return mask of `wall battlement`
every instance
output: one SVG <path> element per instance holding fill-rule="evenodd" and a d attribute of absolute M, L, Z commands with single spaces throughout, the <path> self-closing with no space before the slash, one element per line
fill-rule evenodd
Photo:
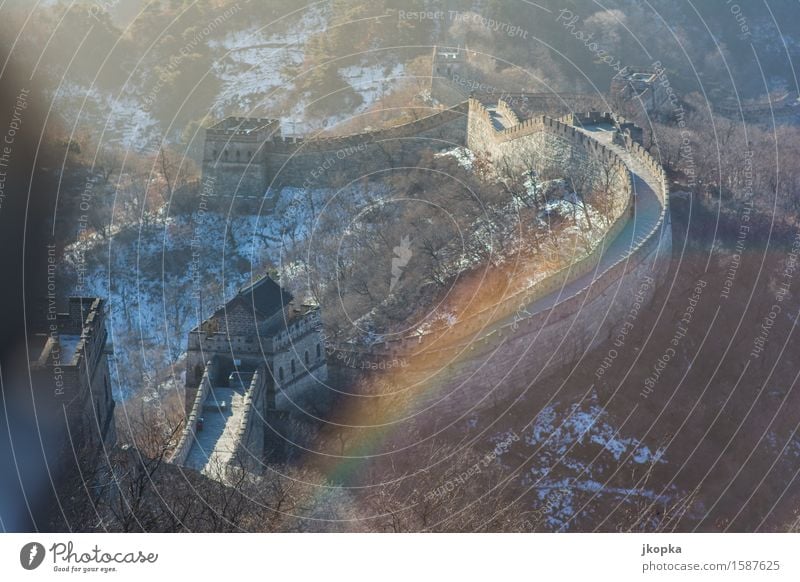
<path fill-rule="evenodd" d="M 228 117 L 207 129 L 207 135 L 216 136 L 246 136 L 267 131 L 273 134 L 280 132 L 280 124 L 279 120 L 268 118 Z"/>
<path fill-rule="evenodd" d="M 199 468 L 214 478 L 224 479 L 230 470 L 239 468 L 254 471 L 263 465 L 263 456 L 276 445 L 276 436 L 265 428 L 278 414 L 290 415 L 303 408 L 298 404 L 308 399 L 321 406 L 326 395 L 319 390 L 327 379 L 327 362 L 322 343 L 319 308 L 305 304 L 295 309 L 293 296 L 270 277 L 255 278 L 209 317 L 189 332 L 186 356 L 186 374 L 185 389 L 186 425 L 171 459 L 173 463 Z M 211 434 L 216 440 L 201 447 L 198 438 L 198 421 L 203 416 L 214 419 L 217 432 Z M 228 408 L 220 407 L 221 398 Z M 221 463 L 226 467 L 213 467 Z"/>
<path fill-rule="evenodd" d="M 105 325 L 106 305 L 104 300 L 94 297 L 71 297 L 68 301 L 68 310 L 64 313 L 48 313 L 49 333 L 36 334 L 34 341 L 42 347 L 34 352 L 30 365 L 31 375 L 37 379 L 34 385 L 49 388 L 53 391 L 48 397 L 53 398 L 63 406 L 75 446 L 98 446 L 102 443 L 111 447 L 117 438 L 113 413 L 115 406 L 111 390 L 111 384 L 106 352 L 107 334 Z"/>
<path fill-rule="evenodd" d="M 218 196 L 252 196 L 261 198 L 268 188 L 278 189 L 284 186 L 302 187 L 320 182 L 320 173 L 327 171 L 353 179 L 372 172 L 379 171 L 399 165 L 415 163 L 423 149 L 430 147 L 434 149 L 463 144 L 465 138 L 468 103 L 464 102 L 451 107 L 436 111 L 424 117 L 394 127 L 342 136 L 287 137 L 280 134 L 280 123 L 276 120 L 263 119 L 229 118 L 206 130 L 203 169 L 203 181 L 214 184 L 213 193 Z"/>
<path fill-rule="evenodd" d="M 387 341 L 369 348 L 347 345 L 335 346 L 333 351 L 345 355 L 338 359 L 352 367 L 361 362 L 379 370 L 382 363 L 414 361 L 415 354 L 425 354 L 428 362 L 460 362 L 448 365 L 448 385 L 454 388 L 442 410 L 458 415 L 484 402 L 491 393 L 528 385 L 532 378 L 542 378 L 562 364 L 574 361 L 615 331 L 625 313 L 627 300 L 644 287 L 646 298 L 651 297 L 657 284 L 665 277 L 671 252 L 671 238 L 667 177 L 661 165 L 641 145 L 641 130 L 622 118 L 607 112 L 572 113 L 560 119 L 535 116 L 498 131 L 493 124 L 489 110 L 479 100 L 470 99 L 467 144 L 473 151 L 489 153 L 492 161 L 508 155 L 521 165 L 538 150 L 553 148 L 580 164 L 595 164 L 604 170 L 598 176 L 613 176 L 619 204 L 616 218 L 603 239 L 588 256 L 540 281 L 537 285 L 456 323 L 467 343 L 441 348 L 435 348 L 436 334 L 410 336 Z M 646 169 L 636 177 L 651 187 L 660 205 L 660 211 L 651 229 L 619 260 L 597 272 L 603 253 L 628 225 L 634 205 L 633 175 L 619 148 L 637 165 Z M 529 305 L 553 293 L 559 293 L 559 299 L 550 307 L 512 320 L 487 333 L 484 312 L 491 312 L 501 320 L 518 312 L 521 305 Z M 602 143 L 580 128 L 606 124 L 614 134 L 612 145 Z M 575 292 L 562 296 L 561 292 L 570 282 L 592 273 L 591 281 Z M 408 369 L 405 373 L 428 377 L 440 369 Z M 422 401 L 412 404 L 421 409 L 435 403 Z M 542 347 L 531 351 L 532 343 Z"/>
<path fill-rule="evenodd" d="M 557 119 L 542 114 L 520 119 L 510 102 L 500 98 L 494 110 L 503 123 L 499 130 L 492 113 L 482 101 L 473 97 L 455 106 L 395 128 L 339 137 L 303 138 L 274 137 L 259 144 L 262 186 L 274 187 L 285 185 L 325 185 L 325 172 L 316 172 L 332 159 L 333 171 L 350 175 L 361 175 L 400 165 L 419 156 L 422 149 L 464 145 L 494 161 L 503 158 L 519 169 L 556 170 L 583 169 L 591 186 L 603 186 L 612 198 L 612 218 L 604 238 L 582 259 L 541 281 L 537 285 L 490 308 L 501 314 L 513 313 L 522 302 L 530 303 L 554 293 L 588 274 L 595 273 L 589 284 L 521 322 L 501 326 L 490 333 L 482 333 L 478 315 L 458 324 L 479 334 L 468 347 L 472 354 L 465 368 L 473 374 L 501 339 L 512 347 L 502 364 L 485 368 L 504 378 L 503 367 L 518 369 L 517 379 L 521 382 L 574 359 L 612 333 L 619 319 L 608 314 L 620 315 L 617 297 L 630 295 L 643 277 L 661 280 L 671 251 L 667 180 L 663 168 L 641 145 L 643 130 L 611 112 L 572 112 Z M 631 163 L 645 170 L 635 177 L 651 187 L 662 208 L 654 227 L 618 261 L 597 273 L 604 252 L 628 226 L 635 204 Z M 369 349 L 348 345 L 333 348 L 343 353 L 358 355 L 371 362 L 396 360 L 428 348 L 425 335 L 396 339 Z M 319 323 L 308 320 L 306 330 L 290 330 L 272 339 L 275 351 L 291 352 L 298 337 L 318 337 Z M 476 400 L 472 387 L 483 390 L 493 377 L 487 372 L 476 376 L 483 384 L 481 389 L 474 379 L 462 383 L 462 395 L 453 400 L 454 409 L 472 405 Z M 277 384 L 289 388 L 303 376 L 292 367 L 292 378 L 288 378 L 289 360 L 276 358 L 270 365 Z M 520 359 L 516 346 L 522 349 L 534 328 L 540 341 L 545 338 L 547 345 L 563 347 Z M 601 142 L 591 131 L 600 125 L 613 135 L 613 142 Z M 306 370 L 314 370 L 313 351 L 306 357 Z M 235 140 L 246 148 L 252 138 L 251 134 Z M 233 180 L 233 187 L 241 187 L 242 179 Z M 453 354 L 442 353 L 443 360 Z"/>

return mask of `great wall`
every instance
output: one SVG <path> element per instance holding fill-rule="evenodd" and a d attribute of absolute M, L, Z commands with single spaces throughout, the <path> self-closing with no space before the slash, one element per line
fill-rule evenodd
<path fill-rule="evenodd" d="M 323 393 L 326 375 L 313 373 L 320 363 L 309 364 L 309 348 L 330 365 L 360 364 L 372 369 L 389 368 L 399 361 L 416 363 L 402 370 L 411 382 L 425 382 L 431 387 L 408 404 L 410 409 L 419 411 L 435 407 L 437 414 L 457 418 L 495 399 L 518 394 L 556 368 L 576 361 L 599 343 L 615 334 L 632 305 L 646 305 L 666 273 L 671 254 L 668 181 L 661 165 L 641 146 L 642 130 L 610 113 L 567 114 L 556 120 L 543 114 L 522 119 L 508 102 L 485 103 L 474 98 L 395 128 L 340 137 L 312 139 L 283 138 L 276 120 L 231 118 L 207 130 L 203 180 L 212 179 L 215 191 L 258 194 L 284 186 L 323 186 L 332 171 L 351 179 L 416 162 L 422 150 L 465 146 L 521 171 L 557 166 L 565 172 L 580 165 L 591 181 L 601 183 L 612 198 L 611 219 L 605 234 L 588 254 L 526 289 L 485 309 L 492 317 L 467 317 L 455 324 L 461 342 L 442 342 L 436 333 L 394 339 L 368 348 L 357 345 L 325 345 L 321 356 L 323 313 L 303 323 L 311 343 L 305 349 L 306 379 L 288 395 L 281 395 L 286 359 L 278 370 L 277 349 L 269 348 L 259 362 L 263 347 L 249 345 L 254 335 L 216 331 L 219 337 L 194 330 L 194 357 L 187 369 L 187 427 L 172 461 L 207 470 L 215 457 L 227 468 L 237 454 L 261 459 L 278 432 L 273 425 L 305 396 Z M 214 392 L 215 377 L 224 377 L 244 357 L 256 356 L 239 391 L 226 397 L 239 402 L 214 443 L 201 444 L 195 425 Z M 295 360 L 304 361 L 292 339 L 283 345 L 284 359 L 291 358 L 291 373 L 295 375 Z M 229 356 L 226 370 L 221 375 L 217 358 L 226 352 Z"/>
<path fill-rule="evenodd" d="M 640 145 L 641 130 L 609 113 L 570 114 L 559 120 L 541 116 L 519 122 L 500 107 L 488 108 L 475 99 L 470 101 L 467 143 L 471 150 L 489 152 L 494 160 L 508 155 L 524 168 L 524 156 L 552 147 L 566 168 L 568 160 L 612 171 L 595 173 L 596 179 L 612 179 L 618 200 L 614 221 L 592 252 L 530 288 L 483 310 L 492 312 L 490 326 L 484 317 L 471 317 L 455 324 L 466 341 L 438 348 L 436 337 L 416 336 L 390 340 L 366 350 L 353 346 L 334 346 L 338 357 L 356 367 L 379 370 L 384 362 L 436 362 L 403 368 L 410 382 L 423 381 L 440 389 L 425 390 L 426 396 L 415 395 L 408 408 L 415 410 L 436 407 L 437 414 L 457 417 L 477 406 L 512 395 L 563 365 L 577 361 L 592 348 L 615 333 L 632 304 L 646 304 L 667 273 L 671 250 L 671 231 L 668 182 L 662 166 Z M 495 116 L 516 124 L 507 126 Z"/>
<path fill-rule="evenodd" d="M 233 191 L 241 196 L 255 194 L 261 198 L 266 191 L 276 192 L 283 186 L 306 187 L 323 186 L 336 175 L 350 180 L 389 168 L 417 164 L 419 152 L 424 148 L 439 149 L 463 143 L 466 136 L 465 119 L 468 107 L 466 102 L 389 129 L 370 131 L 346 136 L 303 138 L 282 136 L 278 120 L 263 119 L 229 118 L 207 130 L 204 152 L 203 181 L 213 185 L 214 196 L 229 196 Z"/>

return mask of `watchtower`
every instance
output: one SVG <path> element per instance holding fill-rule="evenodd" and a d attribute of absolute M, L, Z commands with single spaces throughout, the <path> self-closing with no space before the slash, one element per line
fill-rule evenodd
<path fill-rule="evenodd" d="M 624 68 L 612 79 L 610 89 L 612 96 L 625 101 L 635 101 L 642 104 L 647 113 L 658 113 L 663 111 L 668 99 L 667 92 L 662 83 L 664 73 L 663 69 L 656 69 L 652 67 L 629 67 Z"/>
<path fill-rule="evenodd" d="M 264 144 L 281 138 L 281 129 L 279 120 L 267 118 L 229 117 L 206 130 L 203 165 L 204 182 L 209 185 L 214 195 L 231 196 L 238 193 L 264 192 L 268 184 L 268 177 L 266 171 Z"/>

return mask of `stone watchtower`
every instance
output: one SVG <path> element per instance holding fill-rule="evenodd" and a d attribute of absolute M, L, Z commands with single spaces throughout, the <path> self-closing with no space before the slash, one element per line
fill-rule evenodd
<path fill-rule="evenodd" d="M 209 360 L 217 358 L 222 377 L 237 369 L 254 370 L 266 364 L 266 372 L 274 386 L 268 388 L 281 392 L 300 387 L 305 388 L 327 378 L 327 370 L 319 309 L 311 306 L 296 306 L 292 295 L 268 276 L 263 276 L 242 289 L 223 306 L 189 333 L 186 363 L 186 406 L 188 412 L 194 400 Z"/>
<path fill-rule="evenodd" d="M 170 461 L 199 470 L 212 477 L 224 479 L 229 467 L 257 471 L 263 469 L 263 458 L 282 458 L 288 443 L 280 435 L 292 430 L 293 420 L 302 419 L 307 409 L 322 410 L 327 404 L 331 392 L 326 388 L 327 366 L 319 309 L 312 306 L 295 306 L 293 296 L 267 275 L 240 289 L 234 297 L 189 333 L 186 361 L 186 426 Z"/>
<path fill-rule="evenodd" d="M 433 50 L 433 75 L 443 77 L 450 78 L 461 73 L 466 62 L 466 51 L 458 47 L 456 48 L 435 46 Z"/>
<path fill-rule="evenodd" d="M 647 113 L 661 113 L 666 110 L 668 99 L 667 91 L 662 82 L 664 70 L 651 67 L 625 67 L 615 75 L 611 82 L 610 90 L 612 98 L 616 98 L 625 101 L 641 104 Z"/>
<path fill-rule="evenodd" d="M 472 84 L 470 80 L 467 65 L 467 50 L 459 47 L 443 47 L 435 46 L 432 55 L 431 88 L 431 96 L 444 105 L 451 106 L 464 101 L 468 96 L 471 90 Z"/>
<path fill-rule="evenodd" d="M 257 193 L 263 194 L 268 185 L 264 144 L 281 138 L 280 120 L 264 118 L 229 117 L 206 130 L 203 163 L 204 188 L 218 196 L 223 195 L 227 196 Z"/>
<path fill-rule="evenodd" d="M 48 332 L 33 336 L 31 372 L 35 384 L 43 397 L 63 408 L 63 416 L 67 424 L 66 443 L 74 450 L 84 449 L 89 451 L 112 447 L 116 441 L 114 414 L 115 405 L 112 395 L 106 348 L 107 334 L 105 323 L 105 303 L 102 299 L 90 297 L 73 297 L 69 299 L 67 313 L 49 313 L 47 317 L 49 328 Z"/>

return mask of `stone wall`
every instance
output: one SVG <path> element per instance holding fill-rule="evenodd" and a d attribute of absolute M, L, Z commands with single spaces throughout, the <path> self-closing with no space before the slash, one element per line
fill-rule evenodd
<path fill-rule="evenodd" d="M 232 353 L 238 358 L 253 359 L 257 360 L 261 358 L 262 353 L 269 353 L 272 349 L 272 339 L 267 337 L 236 335 L 229 335 L 223 331 L 213 332 L 207 332 L 194 330 L 189 333 L 186 361 L 186 372 L 187 402 L 192 402 L 187 391 L 198 386 L 202 375 L 205 364 L 210 358 L 217 355 L 227 357 Z"/>
<path fill-rule="evenodd" d="M 585 190 L 596 188 L 610 191 L 617 199 L 616 208 L 618 213 L 622 211 L 631 192 L 626 189 L 629 182 L 629 173 L 624 163 L 613 151 L 568 123 L 545 116 L 536 116 L 500 131 L 495 130 L 487 110 L 478 100 L 470 99 L 467 144 L 472 151 L 489 156 L 496 167 L 508 165 L 520 172 L 533 169 L 547 177 L 561 174 L 573 177 L 580 176 L 586 179 L 586 183 L 579 185 Z M 498 112 L 512 120 L 517 119 L 513 112 L 501 99 L 498 103 Z M 607 119 L 597 116 L 593 118 L 595 122 L 604 121 L 616 125 L 614 118 L 606 113 Z M 588 114 L 580 118 L 588 122 L 590 118 Z"/>
<path fill-rule="evenodd" d="M 305 392 L 312 389 L 318 384 L 327 380 L 327 364 L 320 322 L 318 317 L 305 317 L 275 338 L 275 354 L 271 363 L 276 386 L 275 410 L 289 410 L 296 408 L 294 404 Z"/>
<path fill-rule="evenodd" d="M 324 185 L 333 172 L 352 177 L 402 164 L 425 147 L 436 149 L 465 142 L 472 150 L 488 154 L 495 163 L 503 159 L 516 169 L 547 169 L 555 163 L 560 171 L 569 172 L 579 168 L 588 169 L 586 188 L 606 187 L 615 198 L 615 213 L 603 241 L 586 257 L 549 277 L 521 296 L 513 297 L 493 308 L 511 314 L 522 302 L 529 303 L 561 289 L 565 284 L 596 269 L 603 247 L 617 237 L 630 218 L 632 190 L 629 168 L 615 152 L 571 124 L 598 121 L 591 116 L 566 116 L 561 120 L 538 115 L 496 132 L 484 106 L 476 99 L 399 128 L 344 137 L 305 141 L 274 139 L 264 145 L 268 178 L 271 185 Z M 648 169 L 650 184 L 663 204 L 659 221 L 649 234 L 629 255 L 593 278 L 593 282 L 569 297 L 560 298 L 551 308 L 517 320 L 468 342 L 459 356 L 444 350 L 437 362 L 453 361 L 440 370 L 440 390 L 412 404 L 421 408 L 441 398 L 446 410 L 456 415 L 500 396 L 518 392 L 556 368 L 577 359 L 615 332 L 637 296 L 647 303 L 666 272 L 671 250 L 667 179 L 661 166 L 637 141 L 637 132 L 628 127 L 617 139 L 641 165 Z M 272 367 L 279 389 L 276 393 L 276 409 L 290 410 L 301 393 L 312 393 L 322 374 L 327 375 L 324 344 L 318 330 L 292 331 L 274 339 L 276 355 Z M 373 363 L 402 359 L 422 341 L 405 339 L 375 348 L 362 358 Z M 498 103 L 502 117 L 515 121 L 513 107 Z M 317 345 L 321 346 L 322 364 L 315 363 Z M 428 374 L 431 370 L 407 370 L 407 374 Z M 310 365 L 304 365 L 305 350 L 309 349 Z M 291 348 L 281 351 L 280 346 L 289 342 Z M 620 129 L 619 119 L 608 117 Z"/>
<path fill-rule="evenodd" d="M 201 415 L 203 405 L 207 397 L 211 390 L 213 381 L 217 374 L 217 360 L 212 358 L 206 364 L 198 389 L 193 392 L 194 397 L 190 399 L 189 389 L 187 389 L 186 401 L 192 403 L 187 419 L 178 444 L 172 454 L 171 462 L 176 464 L 183 465 L 195 440 L 197 420 Z"/>
<path fill-rule="evenodd" d="M 447 380 L 444 391 L 414 404 L 420 408 L 440 400 L 446 410 L 458 413 L 522 392 L 535 380 L 543 378 L 560 366 L 576 361 L 599 343 L 614 335 L 637 300 L 646 305 L 667 274 L 672 242 L 668 200 L 668 183 L 662 167 L 637 142 L 629 141 L 627 145 L 632 155 L 648 169 L 654 181 L 651 185 L 662 203 L 661 217 L 649 234 L 629 255 L 596 276 L 591 284 L 569 297 L 565 297 L 550 309 L 515 321 L 469 344 L 466 354 L 442 371 Z M 439 361 L 447 361 L 444 353 Z"/>
<path fill-rule="evenodd" d="M 280 143 L 276 141 L 267 145 L 266 171 L 270 181 L 270 187 L 295 186 L 323 187 L 332 179 L 351 180 L 399 167 L 418 164 L 421 152 L 426 149 L 439 150 L 464 144 L 466 134 L 466 106 L 462 104 L 416 121 L 391 129 L 339 137 Z"/>
<path fill-rule="evenodd" d="M 498 101 L 497 110 L 506 121 L 512 126 L 516 126 L 520 124 L 520 120 L 516 113 L 510 106 L 507 102 L 502 99 Z"/>
<path fill-rule="evenodd" d="M 203 170 L 203 180 L 213 184 L 214 195 L 223 196 L 262 197 L 268 188 L 276 190 L 284 186 L 301 187 L 325 187 L 334 177 L 350 180 L 396 167 L 417 164 L 421 152 L 428 148 L 435 150 L 461 145 L 465 142 L 468 103 L 462 103 L 397 127 L 338 137 L 319 137 L 306 139 L 273 135 L 266 137 L 258 133 L 251 135 L 219 135 L 207 129 Z M 223 151 L 227 153 L 227 159 L 221 159 Z"/>
<path fill-rule="evenodd" d="M 237 431 L 237 450 L 234 456 L 235 465 L 243 464 L 246 469 L 254 472 L 258 472 L 264 456 L 265 424 L 268 413 L 268 408 L 269 393 L 274 390 L 271 377 L 266 367 L 261 364 L 256 371 L 245 395 L 242 419 Z"/>
<path fill-rule="evenodd" d="M 431 388 L 421 397 L 417 394 L 408 406 L 418 410 L 437 404 L 435 413 L 456 416 L 499 399 L 521 394 L 534 380 L 543 378 L 559 367 L 577 360 L 602 341 L 614 336 L 635 302 L 646 305 L 668 272 L 672 241 L 667 178 L 662 166 L 632 136 L 635 132 L 620 133 L 622 144 L 636 161 L 648 171 L 643 176 L 656 193 L 662 208 L 657 222 L 648 234 L 627 256 L 593 277 L 591 283 L 570 296 L 560 297 L 552 307 L 531 315 L 524 312 L 503 326 L 489 333 L 480 333 L 485 321 L 478 317 L 459 323 L 463 331 L 476 334 L 471 341 L 436 352 L 425 348 L 425 338 L 408 338 L 379 345 L 365 353 L 343 346 L 340 351 L 347 356 L 343 365 L 358 366 L 358 362 L 412 362 L 403 372 L 412 380 L 418 375 Z M 559 291 L 569 282 L 596 269 L 603 248 L 618 236 L 630 218 L 632 185 L 629 169 L 614 151 L 566 123 L 544 117 L 533 118 L 500 132 L 494 130 L 485 108 L 475 101 L 470 108 L 468 142 L 471 149 L 490 153 L 494 161 L 506 157 L 521 165 L 530 150 L 551 147 L 547 139 L 556 138 L 568 145 L 560 145 L 562 156 L 596 165 L 603 172 L 613 174 L 621 204 L 619 214 L 600 245 L 588 256 L 540 282 L 533 288 L 492 307 L 500 320 L 538 299 Z M 436 367 L 426 369 L 414 366 L 413 351 L 424 351 L 427 361 L 436 362 Z"/>
<path fill-rule="evenodd" d="M 646 240 L 630 257 L 621 261 L 597 277 L 594 283 L 560 302 L 550 309 L 525 318 L 471 342 L 459 358 L 454 354 L 441 353 L 440 362 L 453 361 L 439 371 L 443 378 L 443 390 L 412 403 L 414 407 L 423 408 L 438 403 L 437 411 L 446 411 L 457 414 L 521 393 L 535 381 L 545 378 L 559 367 L 578 360 L 599 343 L 612 336 L 633 306 L 637 293 L 643 293 L 642 301 L 645 306 L 667 272 L 666 263 L 671 251 L 671 235 L 668 230 L 659 228 L 658 232 Z"/>
<path fill-rule="evenodd" d="M 246 118 L 228 118 L 226 129 L 218 125 L 206 130 L 205 135 L 203 166 L 203 183 L 207 185 L 207 194 L 211 196 L 253 195 L 260 196 L 264 193 L 267 180 L 264 145 L 275 139 L 280 139 L 280 124 L 274 120 L 250 120 Z M 248 130 L 241 129 L 250 122 L 256 122 L 256 129 Z"/>
<path fill-rule="evenodd" d="M 31 374 L 36 378 L 36 385 L 50 388 L 57 401 L 64 405 L 70 431 L 76 447 L 87 446 L 96 448 L 102 445 L 110 447 L 116 442 L 116 432 L 114 420 L 115 405 L 111 390 L 111 381 L 106 351 L 107 335 L 105 324 L 105 300 L 91 297 L 70 297 L 67 312 L 48 317 L 51 331 L 40 354 L 31 364 Z M 68 358 L 65 354 L 67 342 L 74 344 Z"/>

